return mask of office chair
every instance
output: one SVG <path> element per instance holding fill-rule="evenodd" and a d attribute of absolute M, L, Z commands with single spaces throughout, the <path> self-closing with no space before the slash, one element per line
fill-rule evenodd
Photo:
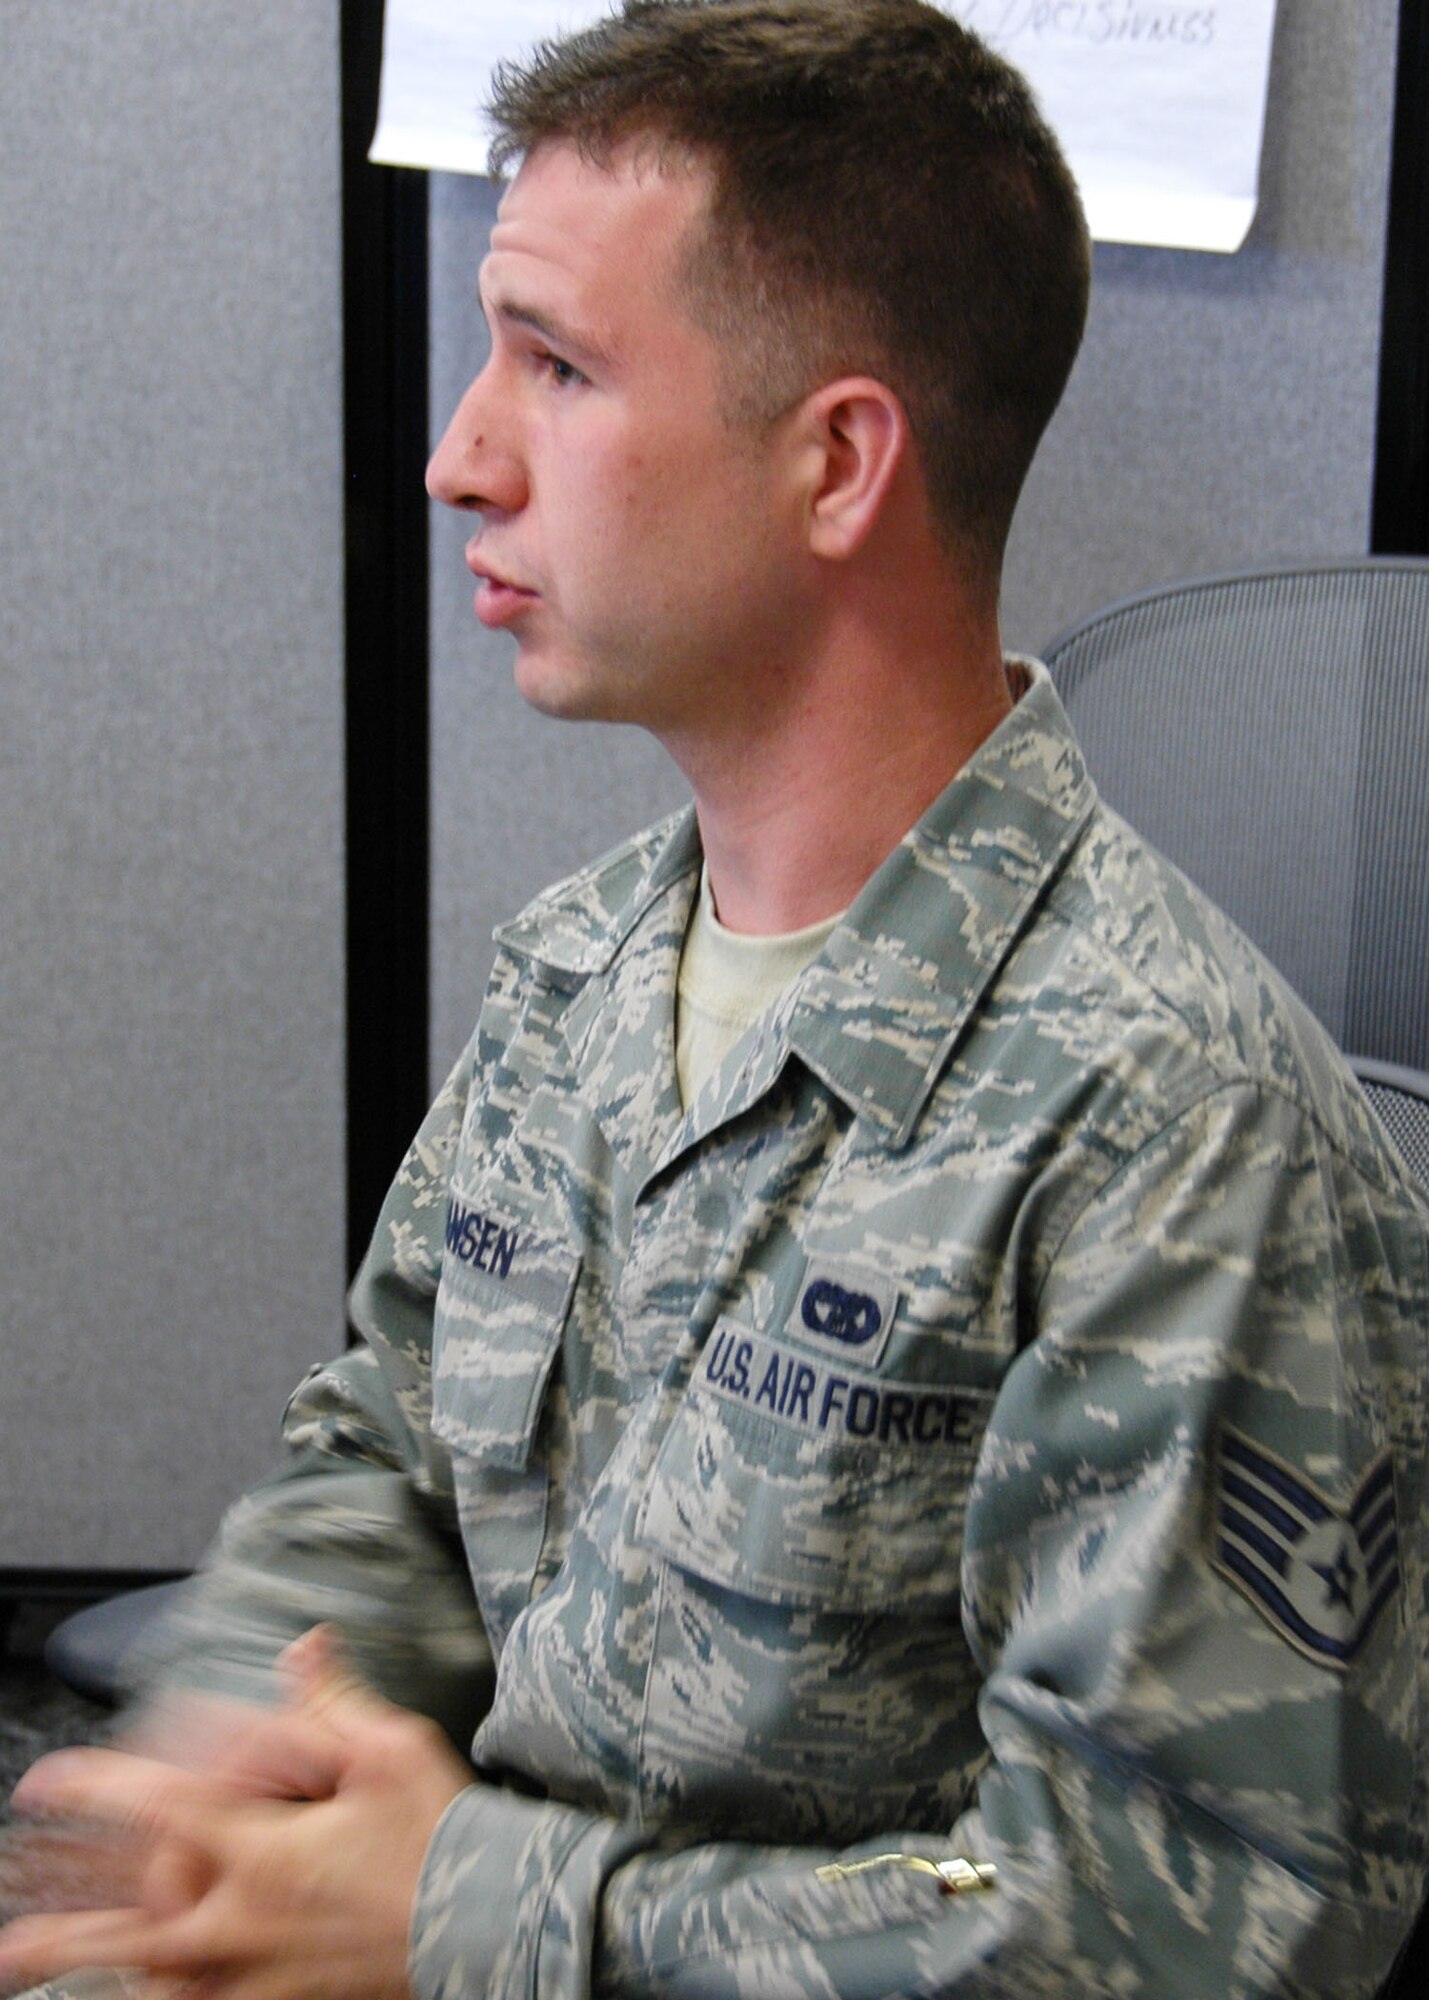
<path fill-rule="evenodd" d="M 1117 603 L 1058 636 L 1044 654 L 1104 797 L 1235 919 L 1300 993 L 1343 1049 L 1360 1058 L 1429 1070 L 1429 559 L 1367 558 L 1266 569 L 1176 584 Z"/>
<path fill-rule="evenodd" d="M 1418 1180 L 1429 1190 L 1429 1073 L 1418 1072 L 1396 1065 L 1382 1063 L 1365 1058 L 1350 1059 L 1367 1098 L 1403 1158 Z"/>
<path fill-rule="evenodd" d="M 51 1631 L 44 1644 L 44 1662 L 51 1673 L 73 1691 L 103 1705 L 115 1705 L 123 1693 L 123 1662 L 137 1642 L 156 1627 L 157 1621 L 182 1588 L 182 1581 L 166 1581 L 119 1593 L 73 1613 Z"/>
<path fill-rule="evenodd" d="M 1043 653 L 1104 797 L 1235 919 L 1309 1004 L 1351 1059 L 1366 1095 L 1411 1171 L 1429 1188 L 1429 559 L 1370 558 L 1270 568 L 1179 583 L 1117 603 L 1057 636 Z M 1426 1906 L 1380 2000 L 1420 2000 L 1429 1971 L 1429 1911 Z"/>

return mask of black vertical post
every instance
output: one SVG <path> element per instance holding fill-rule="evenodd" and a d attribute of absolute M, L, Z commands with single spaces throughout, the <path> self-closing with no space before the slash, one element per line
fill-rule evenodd
<path fill-rule="evenodd" d="M 1375 554 L 1429 554 L 1429 0 L 1401 0 L 1387 233 L 1371 550 Z"/>
<path fill-rule="evenodd" d="M 382 0 L 341 0 L 343 301 L 345 404 L 348 1245 L 350 1269 L 363 1252 L 388 1184 L 424 1111 L 428 1092 L 428 583 L 427 506 L 422 481 L 427 445 L 427 188 L 422 172 L 374 166 L 366 159 L 376 117 L 383 19 Z"/>

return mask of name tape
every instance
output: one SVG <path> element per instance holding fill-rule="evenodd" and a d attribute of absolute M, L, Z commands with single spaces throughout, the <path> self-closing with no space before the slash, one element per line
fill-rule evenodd
<path fill-rule="evenodd" d="M 453 1195 L 448 1208 L 445 1231 L 446 1251 L 457 1261 L 504 1280 L 510 1277 L 521 1243 L 521 1232 L 514 1227 L 466 1205 Z"/>

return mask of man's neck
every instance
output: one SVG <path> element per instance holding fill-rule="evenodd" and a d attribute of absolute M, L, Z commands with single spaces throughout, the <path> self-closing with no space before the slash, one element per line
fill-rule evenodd
<path fill-rule="evenodd" d="M 940 659 L 897 661 L 897 671 L 826 673 L 808 699 L 771 705 L 760 727 L 702 745 L 699 757 L 677 756 L 692 781 L 715 906 L 726 928 L 756 935 L 798 931 L 847 907 L 898 843 L 1014 705 L 994 635 L 977 653 L 949 646 Z"/>

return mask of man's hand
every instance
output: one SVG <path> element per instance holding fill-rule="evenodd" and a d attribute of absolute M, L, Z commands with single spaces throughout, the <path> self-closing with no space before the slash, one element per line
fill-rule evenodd
<path fill-rule="evenodd" d="M 23 1918 L 0 1934 L 0 1983 L 34 1982 L 92 1965 L 140 1970 L 170 1985 L 202 1982 L 207 2000 L 405 2000 L 408 1927 L 421 1867 L 436 1821 L 473 1776 L 435 1726 L 387 1703 L 342 1670 L 321 1630 L 300 1641 L 287 1658 L 294 1693 L 284 1707 L 240 1731 L 201 1773 L 123 1751 L 64 1752 L 37 1765 L 15 1794 L 21 1810 L 84 1820 L 108 1830 L 119 1862 L 111 1876 L 128 1900 L 113 1907 Z"/>

